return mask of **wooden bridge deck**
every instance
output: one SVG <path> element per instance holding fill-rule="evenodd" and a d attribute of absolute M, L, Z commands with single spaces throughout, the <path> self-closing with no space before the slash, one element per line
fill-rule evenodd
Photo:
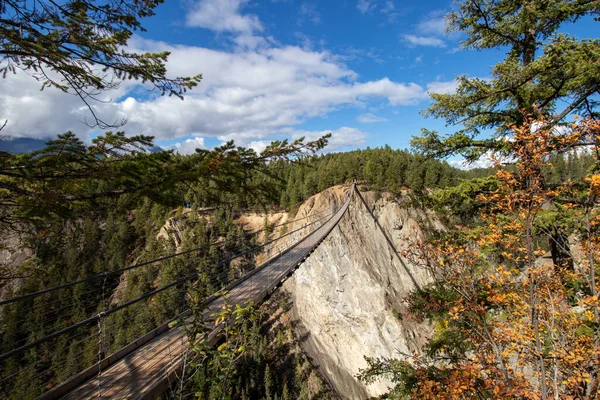
<path fill-rule="evenodd" d="M 154 398 L 168 387 L 182 367 L 188 348 L 188 337 L 180 328 L 166 329 L 166 330 L 98 373 L 92 378 L 78 385 L 76 377 L 45 394 L 40 399 L 142 399 Z M 296 244 L 290 249 L 253 272 L 229 289 L 225 299 L 230 305 L 243 304 L 251 300 L 256 304 L 261 302 L 267 296 L 307 258 L 310 254 L 327 236 L 336 226 L 348 207 L 351 196 L 351 192 L 340 208 L 327 222 Z M 210 315 L 221 308 L 225 301 L 223 297 L 216 297 L 209 303 L 204 316 L 207 321 Z M 212 340 L 216 333 L 216 328 L 211 335 Z M 96 370 L 101 369 L 96 365 Z"/>

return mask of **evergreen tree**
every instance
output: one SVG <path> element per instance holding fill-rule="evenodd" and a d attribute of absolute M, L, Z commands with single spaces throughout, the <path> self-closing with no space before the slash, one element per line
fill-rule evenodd
<path fill-rule="evenodd" d="M 273 399 L 272 394 L 273 396 L 273 386 L 274 386 L 270 370 L 268 363 L 265 368 L 264 375 L 264 387 L 265 399 L 267 400 L 271 400 Z"/>
<path fill-rule="evenodd" d="M 543 120 L 553 128 L 557 143 L 566 138 L 557 127 L 564 124 L 576 113 L 592 118 L 598 115 L 596 93 L 600 92 L 600 69 L 596 68 L 600 53 L 600 40 L 578 39 L 559 32 L 561 25 L 588 16 L 599 16 L 600 3 L 593 1 L 550 0 L 546 1 L 486 0 L 458 2 L 457 9 L 446 16 L 450 30 L 466 32 L 467 36 L 462 45 L 466 48 L 479 50 L 508 47 L 509 51 L 504 60 L 493 67 L 491 80 L 460 76 L 457 92 L 448 94 L 432 94 L 433 104 L 424 111 L 424 115 L 445 119 L 447 123 L 461 126 L 460 130 L 444 139 L 435 132 L 424 129 L 421 136 L 413 138 L 412 144 L 428 155 L 439 157 L 460 154 L 470 161 L 476 161 L 483 153 L 490 152 L 508 159 L 519 157 L 519 144 L 512 135 L 531 119 Z M 565 232 L 557 227 L 548 238 L 554 259 L 559 260 L 571 251 L 559 252 L 555 244 L 568 244 Z M 554 154 L 553 159 L 556 163 L 551 182 L 557 184 L 564 180 L 563 154 Z M 495 128 L 495 135 L 490 138 L 478 139 L 480 132 Z M 572 148 L 582 147 L 585 143 L 573 142 Z M 577 180 L 581 181 L 586 173 L 577 173 Z"/>
<path fill-rule="evenodd" d="M 503 151 L 508 143 L 503 137 L 510 134 L 512 126 L 519 127 L 530 113 L 534 117 L 547 116 L 552 124 L 559 124 L 575 113 L 585 116 L 598 116 L 598 102 L 594 96 L 600 89 L 600 71 L 597 67 L 597 61 L 600 57 L 600 41 L 596 39 L 579 39 L 559 32 L 561 26 L 589 15 L 597 16 L 600 11 L 600 4 L 596 1 L 564 0 L 474 0 L 458 2 L 457 8 L 446 17 L 449 31 L 458 31 L 466 33 L 467 37 L 462 44 L 464 48 L 478 50 L 502 48 L 508 48 L 505 59 L 493 67 L 491 79 L 470 78 L 464 75 L 457 78 L 459 83 L 456 93 L 444 94 L 432 94 L 433 104 L 423 112 L 425 116 L 445 119 L 447 123 L 460 127 L 456 133 L 445 138 L 434 131 L 423 129 L 421 136 L 414 138 L 412 144 L 427 154 L 443 157 L 459 153 L 472 162 L 488 151 Z M 489 129 L 495 130 L 496 134 L 493 138 L 479 138 L 479 133 Z"/>

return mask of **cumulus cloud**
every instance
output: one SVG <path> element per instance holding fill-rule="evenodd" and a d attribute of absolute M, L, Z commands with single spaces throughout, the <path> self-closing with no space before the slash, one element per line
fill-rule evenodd
<path fill-rule="evenodd" d="M 434 37 L 426 36 L 420 36 L 408 34 L 403 35 L 403 39 L 412 46 L 421 46 L 438 47 L 442 48 L 446 47 L 446 43 L 442 39 Z"/>
<path fill-rule="evenodd" d="M 261 150 L 272 138 L 280 138 L 306 120 L 345 107 L 361 107 L 373 100 L 397 106 L 414 104 L 427 98 L 427 90 L 438 89 L 443 86 L 444 82 L 435 82 L 425 87 L 409 82 L 396 82 L 384 77 L 376 80 L 359 81 L 358 75 L 330 53 L 291 46 L 276 46 L 269 39 L 256 46 L 248 44 L 228 51 L 189 46 L 174 45 L 135 37 L 130 42 L 130 50 L 138 52 L 171 51 L 167 68 L 171 76 L 187 76 L 203 73 L 203 80 L 199 86 L 186 94 L 184 102 L 174 97 L 159 97 L 139 90 L 135 82 L 127 81 L 118 91 L 107 93 L 105 98 L 114 100 L 95 105 L 96 111 L 108 121 L 127 117 L 128 123 L 122 129 L 128 133 L 153 135 L 160 141 L 192 136 L 200 138 L 216 138 L 223 141 L 233 139 L 238 144 Z M 17 136 L 43 137 L 63 132 L 70 129 L 83 136 L 89 133 L 89 128 L 81 122 L 89 112 L 76 97 L 50 88 L 40 92 L 38 82 L 22 73 L 3 79 L 0 94 L 0 120 L 10 119 L 2 134 Z M 199 140 L 194 138 L 194 142 L 181 142 L 178 152 L 193 151 Z M 363 133 L 346 131 L 350 138 L 356 138 Z M 342 143 L 340 138 L 331 143 Z"/>
<path fill-rule="evenodd" d="M 494 163 L 491 153 L 488 153 L 483 155 L 477 160 L 473 162 L 467 162 L 464 158 L 457 159 L 453 159 L 447 161 L 452 166 L 460 169 L 467 170 L 479 168 L 489 168 L 493 167 Z"/>
<path fill-rule="evenodd" d="M 253 141 L 249 143 L 247 147 L 251 148 L 252 149 L 257 153 L 262 153 L 270 143 L 271 142 L 263 140 L 259 140 L 257 141 Z"/>
<path fill-rule="evenodd" d="M 419 33 L 426 35 L 444 36 L 446 33 L 446 25 L 445 21 L 443 17 L 434 17 L 423 21 L 417 24 L 417 29 Z"/>
<path fill-rule="evenodd" d="M 446 82 L 444 81 L 431 82 L 427 84 L 427 89 L 428 93 L 436 93 L 443 94 L 454 93 L 458 86 L 458 81 L 454 80 Z"/>
<path fill-rule="evenodd" d="M 252 50 L 259 48 L 264 48 L 270 46 L 270 41 L 262 36 L 258 36 L 250 34 L 241 34 L 233 38 L 234 43 L 239 47 L 243 49 Z"/>
<path fill-rule="evenodd" d="M 425 89 L 415 83 L 398 83 L 385 78 L 376 81 L 356 82 L 357 75 L 326 52 L 311 51 L 292 46 L 252 51 L 239 51 L 231 53 L 195 47 L 171 46 L 154 42 L 140 42 L 140 51 L 171 51 L 168 69 L 175 75 L 190 75 L 198 72 L 195 67 L 201 64 L 204 79 L 199 88 L 191 92 L 183 102 L 176 98 L 162 97 L 145 101 L 129 98 L 115 105 L 117 110 L 129 117 L 127 131 L 151 133 L 167 138 L 182 136 L 192 132 L 197 135 L 217 137 L 222 140 L 232 139 L 245 143 L 264 138 L 280 129 L 296 125 L 308 118 L 322 115 L 343 105 L 359 105 L 370 99 L 383 99 L 394 105 L 413 104 L 426 97 Z"/>
<path fill-rule="evenodd" d="M 262 31 L 263 27 L 258 17 L 252 14 L 242 15 L 241 11 L 248 1 L 246 0 L 198 0 L 192 7 L 186 17 L 186 26 L 199 27 L 209 29 L 218 32 L 228 32 L 249 34 L 256 31 Z"/>
<path fill-rule="evenodd" d="M 355 119 L 359 122 L 364 123 L 369 123 L 382 122 L 389 121 L 385 118 L 381 117 L 375 115 L 371 113 L 367 113 L 365 114 L 361 114 Z"/>
<path fill-rule="evenodd" d="M 177 143 L 169 148 L 172 149 L 176 152 L 183 155 L 193 154 L 197 148 L 204 149 L 206 148 L 204 142 L 204 138 L 200 137 L 194 137 L 196 138 L 188 139 L 179 143 Z"/>
<path fill-rule="evenodd" d="M 83 110 L 79 110 L 80 102 L 73 96 L 67 96 L 62 92 L 49 88 L 40 92 L 41 83 L 21 72 L 14 75 L 10 74 L 2 82 L 2 89 L 0 93 L 0 119 L 1 123 L 8 119 L 7 125 L 0 134 L 5 135 L 33 137 L 43 137 L 58 134 L 82 125 L 81 121 L 84 115 Z M 52 115 L 57 103 L 63 103 L 68 112 Z"/>
<path fill-rule="evenodd" d="M 0 124 L 7 120 L 7 124 L 0 134 L 18 137 L 53 137 L 58 134 L 71 131 L 85 139 L 91 129 L 86 124 L 94 124 L 95 122 L 87 106 L 74 94 L 66 93 L 54 88 L 47 88 L 41 91 L 42 83 L 23 71 L 17 70 L 16 74 L 8 74 L 5 79 L 0 79 Z M 114 112 L 113 101 L 128 92 L 136 84 L 126 80 L 118 89 L 99 95 L 98 98 L 101 102 L 92 103 L 94 111 L 98 117 L 107 123 L 114 123 L 121 122 L 124 116 Z M 61 78 L 51 71 L 47 70 L 44 72 L 52 79 L 61 82 Z"/>
<path fill-rule="evenodd" d="M 315 140 L 331 132 L 332 135 L 328 142 L 328 146 L 323 151 L 328 152 L 338 151 L 353 148 L 357 148 L 365 145 L 368 134 L 352 127 L 342 127 L 336 130 L 312 131 L 296 130 L 292 132 L 292 139 L 296 139 L 303 137 L 308 141 Z"/>

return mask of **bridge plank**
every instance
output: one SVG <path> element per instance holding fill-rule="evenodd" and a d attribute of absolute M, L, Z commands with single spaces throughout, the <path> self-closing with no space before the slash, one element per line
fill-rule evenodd
<path fill-rule="evenodd" d="M 189 348 L 188 336 L 178 327 L 166 331 L 116 362 L 62 397 L 53 395 L 51 392 L 41 397 L 45 400 L 59 398 L 72 400 L 89 399 L 141 399 L 152 398 L 168 387 L 169 383 L 182 368 L 183 361 Z M 229 290 L 225 297 L 215 297 L 208 305 L 204 315 L 206 320 L 210 320 L 210 314 L 221 309 L 225 301 L 232 305 L 245 303 L 252 300 L 256 305 L 263 300 L 319 245 L 336 226 L 348 207 L 355 187 L 352 187 L 348 197 L 335 215 L 323 225 L 300 241 L 292 248 L 270 262 Z M 214 338 L 218 329 L 214 329 L 210 337 Z"/>

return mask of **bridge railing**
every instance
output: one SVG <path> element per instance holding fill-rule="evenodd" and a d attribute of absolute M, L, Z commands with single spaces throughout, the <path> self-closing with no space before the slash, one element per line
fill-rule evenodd
<path fill-rule="evenodd" d="M 200 252 L 199 248 L 126 267 L 117 271 L 110 271 L 54 287 L 0 301 L 0 318 L 14 317 L 15 313 L 23 313 L 22 323 L 0 328 L 1 341 L 0 368 L 0 398 L 34 398 L 72 376 L 107 358 L 107 355 L 121 349 L 133 340 L 166 323 L 174 316 L 184 312 L 187 308 L 188 284 L 200 279 L 207 285 L 207 293 L 218 291 L 245 277 L 224 272 L 230 270 L 231 262 L 242 257 L 253 259 L 267 249 L 273 254 L 266 262 L 278 257 L 297 242 L 297 234 L 308 235 L 330 219 L 335 211 L 330 210 L 285 223 L 285 225 L 302 222 L 301 227 L 220 261 L 209 270 L 196 271 L 196 265 L 185 265 L 182 271 L 194 271 L 165 282 L 152 283 L 151 290 L 117 302 L 112 295 L 121 282 L 120 277 L 124 274 L 135 274 L 138 279 L 145 274 L 157 273 L 161 263 L 176 257 L 180 258 L 195 252 Z M 73 315 L 73 310 L 80 307 L 71 300 L 74 291 L 89 287 L 90 282 L 94 283 L 87 293 L 92 300 L 83 315 Z M 28 317 L 33 312 L 42 316 L 32 322 Z M 208 246 L 221 246 L 230 241 L 223 241 Z"/>

